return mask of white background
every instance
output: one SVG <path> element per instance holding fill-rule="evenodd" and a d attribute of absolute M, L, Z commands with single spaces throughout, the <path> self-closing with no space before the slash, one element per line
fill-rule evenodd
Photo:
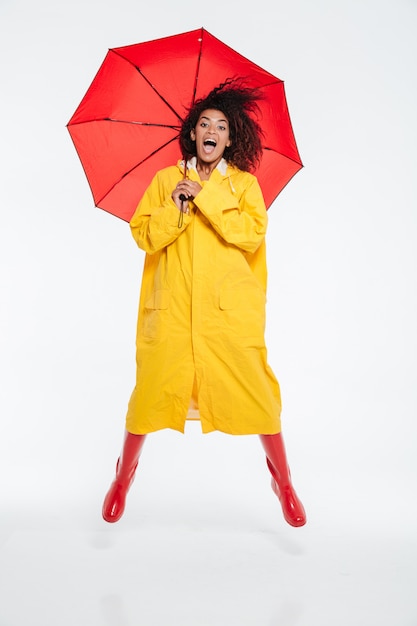
<path fill-rule="evenodd" d="M 83 626 L 247 626 L 417 626 L 416 396 L 416 51 L 417 3 L 413 0 L 328 0 L 188 2 L 110 0 L 0 0 L 0 150 L 1 168 L 0 201 L 0 626 Z M 307 508 L 308 524 L 299 530 L 286 526 L 273 493 L 257 437 L 201 436 L 198 424 L 189 424 L 184 435 L 166 430 L 149 437 L 125 517 L 114 527 L 101 520 L 101 502 L 110 482 L 122 440 L 126 407 L 135 378 L 134 345 L 138 295 L 143 258 L 125 223 L 95 208 L 82 168 L 65 127 L 109 48 L 148 40 L 202 27 L 284 81 L 294 129 L 304 166 L 269 210 L 269 271 L 268 332 L 269 360 L 282 385 L 284 433 L 295 485 Z"/>

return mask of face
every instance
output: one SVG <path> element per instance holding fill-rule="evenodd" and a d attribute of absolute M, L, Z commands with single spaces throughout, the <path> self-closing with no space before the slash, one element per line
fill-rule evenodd
<path fill-rule="evenodd" d="M 225 116 L 221 111 L 214 109 L 207 109 L 202 112 L 195 127 L 191 132 L 191 139 L 196 142 L 197 159 L 204 163 L 209 164 L 215 167 L 222 158 L 225 148 L 231 145 L 229 134 L 229 123 Z"/>

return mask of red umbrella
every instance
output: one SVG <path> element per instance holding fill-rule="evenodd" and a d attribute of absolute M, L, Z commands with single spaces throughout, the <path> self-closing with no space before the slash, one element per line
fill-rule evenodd
<path fill-rule="evenodd" d="M 189 106 L 228 78 L 243 77 L 247 85 L 259 88 L 265 97 L 260 102 L 260 123 L 265 134 L 262 161 L 256 173 L 268 208 L 286 184 L 302 167 L 289 116 L 283 81 L 253 63 L 200 27 L 196 30 L 147 42 L 110 49 L 90 86 L 67 126 L 82 164 L 92 192 L 95 205 L 127 221 L 131 218 L 141 197 L 157 170 L 175 163 L 181 157 L 178 139 L 181 125 Z"/>

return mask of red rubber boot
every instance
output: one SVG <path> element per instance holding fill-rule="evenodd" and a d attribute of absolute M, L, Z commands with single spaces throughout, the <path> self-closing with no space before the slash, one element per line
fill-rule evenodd
<path fill-rule="evenodd" d="M 284 443 L 281 433 L 271 435 L 260 435 L 260 439 L 266 454 L 268 467 L 272 477 L 271 485 L 274 492 L 280 501 L 284 517 L 288 524 L 295 527 L 303 526 L 306 522 L 306 516 L 304 508 L 295 491 L 292 485 L 290 472 L 287 461 Z"/>
<path fill-rule="evenodd" d="M 116 476 L 107 493 L 103 503 L 102 514 L 103 518 L 106 522 L 113 523 L 118 521 L 122 516 L 124 512 L 127 493 L 134 479 L 139 458 L 144 442 L 146 435 L 136 435 L 126 431 L 123 448 L 122 452 L 117 462 L 116 469 Z"/>

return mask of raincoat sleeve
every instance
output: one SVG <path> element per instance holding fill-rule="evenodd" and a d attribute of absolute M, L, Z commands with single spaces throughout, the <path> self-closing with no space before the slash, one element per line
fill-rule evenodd
<path fill-rule="evenodd" d="M 152 254 L 162 249 L 175 241 L 188 225 L 191 219 L 189 215 L 183 213 L 183 226 L 179 227 L 179 219 L 180 213 L 171 196 L 172 190 L 176 185 L 168 178 L 159 172 L 154 178 L 141 200 L 130 222 L 131 232 L 138 246 L 148 254 Z"/>
<path fill-rule="evenodd" d="M 202 189 L 194 199 L 194 203 L 210 222 L 215 231 L 228 243 L 236 246 L 249 253 L 255 252 L 265 237 L 267 226 L 267 213 L 262 193 L 256 177 L 246 174 L 247 183 L 242 194 L 238 197 L 230 191 L 212 180 L 206 181 Z"/>

